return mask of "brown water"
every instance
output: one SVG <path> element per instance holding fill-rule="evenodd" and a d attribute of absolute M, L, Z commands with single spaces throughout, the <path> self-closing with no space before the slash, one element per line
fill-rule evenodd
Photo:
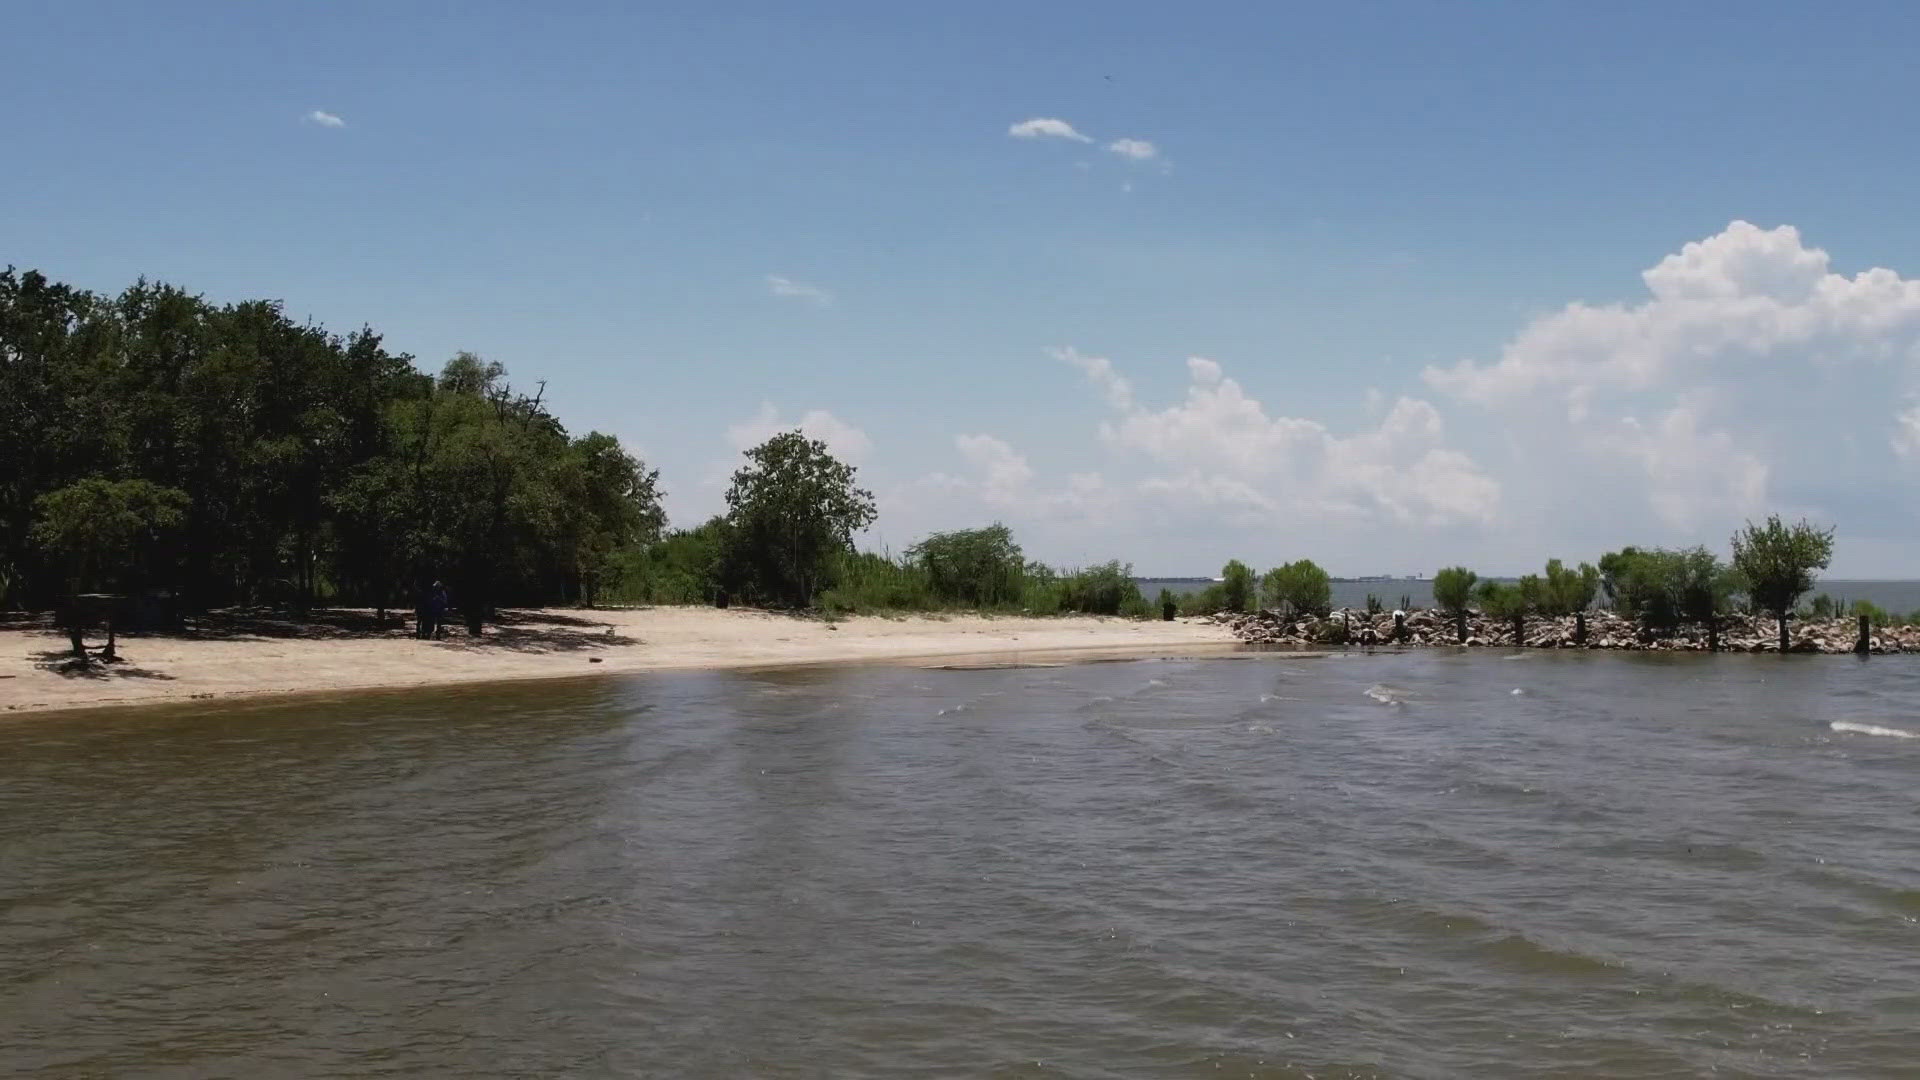
<path fill-rule="evenodd" d="M 1071 1077 L 1920 1076 L 1920 737 L 1920 661 L 1896 659 L 1425 653 L 1407 655 L 1128 663 L 1004 671 L 861 669 L 669 675 L 212 710 L 29 717 L 0 726 L 0 1073 L 9 1076 L 946 1076 Z"/>

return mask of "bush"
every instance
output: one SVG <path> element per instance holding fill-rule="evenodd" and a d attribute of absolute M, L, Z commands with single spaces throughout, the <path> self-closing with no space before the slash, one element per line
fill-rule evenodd
<path fill-rule="evenodd" d="M 1268 604 L 1292 617 L 1307 615 L 1324 616 L 1331 608 L 1330 575 L 1310 560 L 1304 559 L 1269 570 L 1262 583 Z"/>
<path fill-rule="evenodd" d="M 1546 565 L 1539 600 L 1541 613 L 1550 616 L 1562 616 L 1584 611 L 1592 605 L 1599 588 L 1600 571 L 1590 564 L 1582 563 L 1576 569 L 1568 570 L 1559 559 L 1549 559 Z"/>
<path fill-rule="evenodd" d="M 932 534 L 906 550 L 906 562 L 920 572 L 928 589 L 938 601 L 985 609 L 1018 603 L 1024 591 L 1026 562 L 1008 527 L 997 523 L 985 528 Z"/>
<path fill-rule="evenodd" d="M 1436 572 L 1431 586 L 1436 604 L 1448 614 L 1456 615 L 1465 611 L 1471 601 L 1478 578 L 1474 572 L 1463 567 L 1450 567 Z"/>
<path fill-rule="evenodd" d="M 1077 571 L 1060 579 L 1060 610 L 1089 614 L 1144 617 L 1149 610 L 1133 576 L 1131 567 L 1116 560 Z"/>
<path fill-rule="evenodd" d="M 1256 577 L 1252 569 L 1238 560 L 1231 560 L 1223 566 L 1221 585 L 1224 610 L 1241 613 L 1251 610 L 1258 601 Z"/>
<path fill-rule="evenodd" d="M 1205 616 L 1228 610 L 1228 600 L 1223 583 L 1213 583 L 1203 588 L 1187 594 L 1179 599 L 1180 614 L 1192 616 Z"/>
<path fill-rule="evenodd" d="M 1671 630 L 1685 622 L 1701 622 L 1733 610 L 1733 596 L 1742 588 L 1739 575 L 1704 547 L 1681 550 L 1627 548 L 1602 558 L 1603 574 L 1616 609 L 1652 630 Z"/>

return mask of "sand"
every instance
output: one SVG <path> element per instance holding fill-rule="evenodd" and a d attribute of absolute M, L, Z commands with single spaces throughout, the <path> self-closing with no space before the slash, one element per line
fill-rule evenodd
<path fill-rule="evenodd" d="M 371 612 L 331 611 L 296 625 L 271 616 L 229 612 L 193 622 L 183 636 L 121 636 L 118 664 L 73 665 L 65 638 L 39 622 L 0 627 L 0 713 L 134 705 L 266 695 L 407 687 L 680 669 L 739 668 L 827 663 L 921 661 L 940 666 L 1051 662 L 1109 656 L 1197 654 L 1233 646 L 1230 630 L 1204 621 L 1147 622 L 1095 617 L 1026 618 L 972 616 L 861 617 L 831 622 L 762 611 L 664 607 L 605 611 L 553 610 L 508 612 L 477 641 L 458 629 L 440 641 L 417 640 L 408 630 L 374 623 Z"/>

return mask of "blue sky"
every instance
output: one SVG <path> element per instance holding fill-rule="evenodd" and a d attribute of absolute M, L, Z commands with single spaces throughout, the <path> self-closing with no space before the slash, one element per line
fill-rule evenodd
<path fill-rule="evenodd" d="M 1205 572 L 1233 554 L 1261 564 L 1308 555 L 1340 573 L 1414 572 L 1457 561 L 1500 572 L 1631 543 L 1719 545 L 1742 518 L 1774 509 L 1839 525 L 1837 572 L 1911 575 L 1920 390 L 1920 216 L 1912 212 L 1915 5 L 1610 4 L 736 6 L 666 13 L 628 4 L 104 4 L 8 5 L 0 58 L 9 76 L 0 259 L 108 291 L 146 274 L 226 300 L 265 295 L 342 332 L 369 323 L 428 367 L 469 348 L 539 380 L 571 428 L 612 430 L 661 471 L 679 522 L 711 513 L 742 441 L 802 420 L 857 460 L 882 502 L 875 542 L 900 548 L 927 529 L 1007 519 L 1036 555 L 1067 564 L 1121 556 L 1147 572 Z"/>

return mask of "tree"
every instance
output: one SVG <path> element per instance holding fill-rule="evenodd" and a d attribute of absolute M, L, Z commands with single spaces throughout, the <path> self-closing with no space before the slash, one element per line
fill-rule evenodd
<path fill-rule="evenodd" d="M 934 533 L 906 550 L 908 564 L 916 564 L 925 572 L 930 590 L 941 600 L 981 608 L 1017 603 L 1022 596 L 1026 561 L 1009 528 L 999 522 L 985 528 Z"/>
<path fill-rule="evenodd" d="M 1291 617 L 1297 618 L 1306 615 L 1324 616 L 1331 608 L 1331 585 L 1328 573 L 1310 560 L 1304 559 L 1271 569 L 1262 581 L 1268 604 L 1282 609 Z"/>
<path fill-rule="evenodd" d="M 1432 584 L 1433 595 L 1437 605 L 1456 622 L 1456 638 L 1463 643 L 1467 640 L 1466 615 L 1478 579 L 1476 573 L 1463 567 L 1456 566 L 1443 569 L 1435 573 Z"/>
<path fill-rule="evenodd" d="M 1234 559 L 1227 562 L 1223 568 L 1221 584 L 1225 610 L 1240 613 L 1246 612 L 1258 604 L 1258 584 L 1254 571 L 1244 563 Z"/>
<path fill-rule="evenodd" d="M 1764 525 L 1749 524 L 1732 538 L 1734 568 L 1739 572 L 1756 607 L 1771 613 L 1777 618 L 1780 651 L 1789 649 L 1787 621 L 1800 597 L 1813 587 L 1815 571 L 1825 569 L 1831 560 L 1834 530 L 1817 528 L 1804 520 L 1792 526 L 1784 525 L 1778 515 L 1770 515 Z"/>
<path fill-rule="evenodd" d="M 753 597 L 807 607 L 825 583 L 833 555 L 850 547 L 853 535 L 874 521 L 875 509 L 872 493 L 854 486 L 855 468 L 834 458 L 824 443 L 796 431 L 785 432 L 746 452 L 748 463 L 735 472 L 727 496 L 728 543 L 723 559 L 723 576 L 735 587 Z"/>
<path fill-rule="evenodd" d="M 1627 546 L 1617 552 L 1607 553 L 1600 558 L 1598 568 L 1601 586 L 1607 597 L 1609 605 L 1620 611 L 1622 601 L 1621 592 L 1622 583 L 1628 574 L 1634 559 L 1641 554 L 1637 547 Z"/>
<path fill-rule="evenodd" d="M 130 588 L 146 584 L 162 543 L 183 523 L 189 500 L 182 492 L 141 480 L 110 481 L 100 477 L 91 477 L 38 497 L 33 535 L 38 542 L 63 557 L 68 566 L 68 588 L 72 594 L 110 586 Z"/>
<path fill-rule="evenodd" d="M 1477 593 L 1482 609 L 1489 618 L 1512 621 L 1514 642 L 1518 646 L 1525 644 L 1524 631 L 1525 618 L 1532 604 L 1519 585 L 1489 580 L 1479 583 Z"/>
<path fill-rule="evenodd" d="M 1546 616 L 1559 617 L 1585 611 L 1592 603 L 1597 593 L 1601 575 L 1597 567 L 1582 562 L 1577 569 L 1567 569 L 1559 559 L 1548 559 L 1541 587 L 1539 611 Z"/>

